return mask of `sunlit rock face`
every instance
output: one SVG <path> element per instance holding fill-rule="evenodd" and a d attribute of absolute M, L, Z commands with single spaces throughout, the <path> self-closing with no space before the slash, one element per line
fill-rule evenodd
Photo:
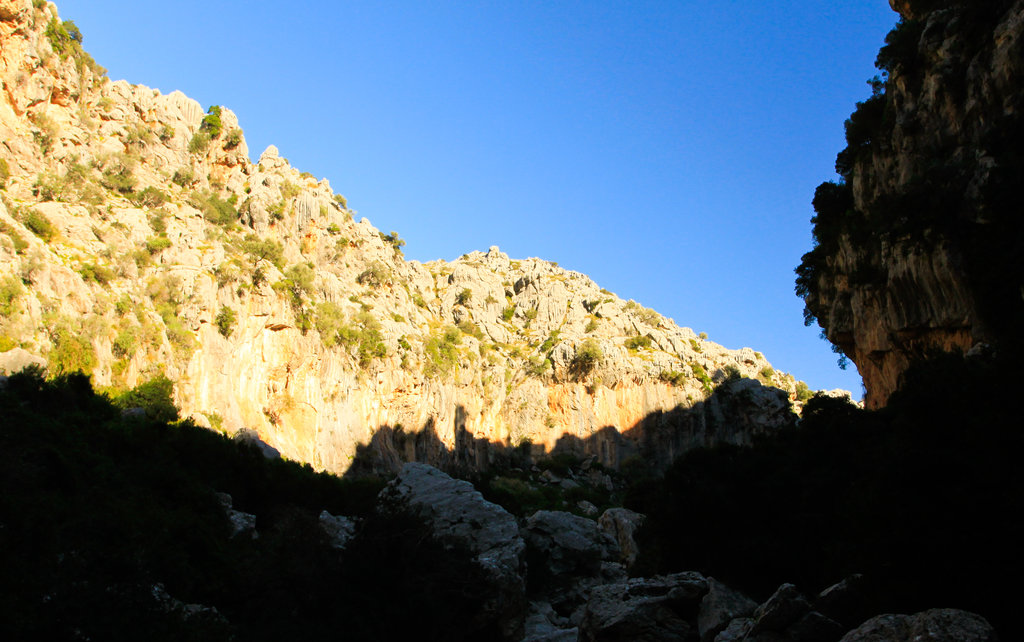
<path fill-rule="evenodd" d="M 0 0 L 0 180 L 0 278 L 5 283 L 4 315 L 0 320 L 0 352 L 16 348 L 48 361 L 51 372 L 83 370 L 114 393 L 164 374 L 175 382 L 175 402 L 196 422 L 232 434 L 248 428 L 284 456 L 336 472 L 347 472 L 360 453 L 372 453 L 374 466 L 397 470 L 405 460 L 454 463 L 472 468 L 486 466 L 499 450 L 528 442 L 547 452 L 559 446 L 594 452 L 612 466 L 645 448 L 664 461 L 687 448 L 719 441 L 746 442 L 756 432 L 792 423 L 787 401 L 796 383 L 752 349 L 729 350 L 633 301 L 625 301 L 583 275 L 539 259 L 513 260 L 496 247 L 426 264 L 403 260 L 399 235 L 382 233 L 352 211 L 326 180 L 295 170 L 273 145 L 253 163 L 237 118 L 227 107 L 206 109 L 178 91 L 167 94 L 139 85 L 110 81 L 49 4 L 37 7 L 29 0 Z M 711 394 L 728 377 L 761 380 L 738 396 Z"/>
<path fill-rule="evenodd" d="M 1023 57 L 1024 2 L 890 1 L 903 18 L 879 54 L 878 63 L 887 79 L 876 86 L 876 95 L 860 104 L 846 126 L 848 147 L 836 159 L 843 184 L 821 187 L 815 197 L 817 246 L 798 269 L 798 289 L 828 338 L 855 363 L 865 382 L 867 406 L 880 407 L 899 386 L 901 377 L 910 365 L 936 351 L 969 351 L 980 344 L 1005 345 L 1019 343 L 1024 273 L 1020 259 L 1023 217 L 1018 194 L 1022 163 L 1019 153 L 1024 136 L 1020 107 L 1024 106 Z"/>

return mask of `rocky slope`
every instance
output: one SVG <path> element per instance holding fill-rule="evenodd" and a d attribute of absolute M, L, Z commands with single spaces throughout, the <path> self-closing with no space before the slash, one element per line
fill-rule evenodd
<path fill-rule="evenodd" d="M 797 383 L 752 349 L 728 350 L 652 311 L 602 289 L 586 276 L 538 259 L 513 260 L 495 248 L 429 264 L 403 260 L 399 235 L 382 233 L 352 212 L 327 181 L 295 169 L 271 146 L 253 163 L 235 114 L 217 106 L 206 111 L 186 96 L 110 80 L 82 48 L 78 28 L 61 21 L 53 4 L 29 0 L 0 0 L 0 183 L 0 352 L 18 348 L 46 359 L 52 374 L 81 370 L 115 392 L 164 374 L 175 382 L 175 402 L 196 422 L 232 433 L 248 428 L 286 456 L 338 473 L 348 470 L 360 446 L 371 444 L 379 459 L 442 461 L 446 454 L 472 444 L 471 465 L 484 465 L 491 451 L 474 445 L 516 446 L 527 440 L 550 451 L 561 440 L 595 452 L 612 466 L 646 443 L 666 457 L 686 448 L 724 440 L 743 444 L 755 432 L 789 424 Z M 391 435 L 429 432 L 439 440 L 434 452 L 417 452 L 414 442 L 376 439 L 382 427 Z M 686 410 L 684 433 L 665 436 L 664 431 Z M 713 387 L 728 379 L 732 394 L 712 395 Z M 615 438 L 594 437 L 610 426 Z"/>
<path fill-rule="evenodd" d="M 1002 346 L 1019 343 L 1019 325 L 1024 316 L 1024 266 L 1019 259 L 1024 242 L 1020 201 L 1016 192 L 1023 163 L 1021 158 L 1024 57 L 1024 3 L 1006 0 L 982 3 L 952 1 L 890 0 L 902 19 L 880 52 L 877 64 L 884 77 L 874 80 L 874 96 L 860 104 L 846 124 L 847 148 L 838 155 L 837 169 L 843 181 L 821 185 L 815 197 L 815 246 L 798 269 L 798 291 L 806 300 L 808 322 L 816 318 L 826 337 L 856 364 L 864 380 L 868 407 L 882 406 L 899 384 L 902 373 L 913 363 L 935 350 L 967 352 L 980 343 Z"/>

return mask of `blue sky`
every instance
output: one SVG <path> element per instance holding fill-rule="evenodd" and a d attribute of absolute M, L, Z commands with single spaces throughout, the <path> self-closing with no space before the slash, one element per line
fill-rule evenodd
<path fill-rule="evenodd" d="M 84 47 L 116 78 L 169 91 L 180 89 L 204 105 L 221 104 L 237 113 L 254 157 L 271 143 L 298 168 L 329 179 L 354 209 L 383 231 L 396 230 L 407 242 L 406 257 L 425 261 L 498 246 L 515 258 L 537 256 L 584 273 L 622 297 L 636 300 L 730 348 L 749 346 L 814 388 L 862 389 L 854 367 L 841 371 L 828 345 L 802 323 L 802 302 L 793 295 L 793 269 L 810 246 L 810 201 L 817 183 L 834 178 L 834 156 L 843 146 L 843 120 L 869 93 L 875 55 L 896 18 L 885 0 L 825 1 L 501 2 L 208 2 L 144 3 L 121 0 L 67 0 L 57 3 L 63 19 L 73 19 L 85 35 Z"/>

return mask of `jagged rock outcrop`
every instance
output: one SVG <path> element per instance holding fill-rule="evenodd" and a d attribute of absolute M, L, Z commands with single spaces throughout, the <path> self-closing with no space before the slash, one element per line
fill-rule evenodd
<path fill-rule="evenodd" d="M 728 350 L 652 311 L 602 289 L 586 276 L 538 259 L 512 260 L 496 247 L 426 264 L 402 259 L 398 234 L 382 234 L 365 219 L 358 221 L 328 182 L 293 168 L 272 145 L 253 163 L 235 114 L 216 105 L 208 110 L 179 92 L 166 93 L 110 79 L 82 48 L 78 30 L 67 31 L 53 4 L 0 0 L 0 164 L 0 304 L 0 350 L 19 347 L 48 360 L 52 372 L 83 370 L 114 393 L 162 374 L 175 381 L 175 400 L 185 417 L 231 434 L 247 428 L 284 456 L 341 474 L 361 455 L 392 472 L 409 459 L 480 469 L 498 449 L 529 441 L 547 452 L 558 446 L 591 452 L 611 467 L 643 449 L 667 459 L 694 445 L 748 442 L 754 430 L 773 430 L 793 422 L 786 397 L 795 395 L 795 382 L 752 349 Z M 760 379 L 742 398 L 712 395 L 713 387 L 734 376 Z"/>
<path fill-rule="evenodd" d="M 798 293 L 805 297 L 808 321 L 815 317 L 829 340 L 856 364 L 865 382 L 867 406 L 880 407 L 899 386 L 900 378 L 910 365 L 936 351 L 968 351 L 977 344 L 1017 345 L 1024 306 L 1024 267 L 1019 258 L 1024 242 L 1024 216 L 1016 193 L 1023 164 L 1018 153 L 1024 137 L 1021 114 L 1024 103 L 1024 2 L 1008 0 L 980 3 L 951 0 L 890 0 L 903 19 L 887 38 L 876 63 L 883 73 L 871 98 L 861 103 L 846 124 L 847 147 L 836 160 L 842 183 L 821 185 L 814 198 L 816 246 L 798 267 Z"/>

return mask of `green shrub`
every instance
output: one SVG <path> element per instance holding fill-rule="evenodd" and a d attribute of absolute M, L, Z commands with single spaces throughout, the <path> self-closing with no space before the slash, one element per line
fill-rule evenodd
<path fill-rule="evenodd" d="M 770 382 L 772 379 L 775 373 L 774 369 L 770 366 L 766 366 L 758 373 L 761 379 L 766 382 Z"/>
<path fill-rule="evenodd" d="M 177 356 L 183 360 L 187 361 L 193 353 L 197 344 L 196 340 L 192 332 L 185 328 L 181 318 L 177 316 L 170 316 L 162 314 L 165 326 L 166 335 Z"/>
<path fill-rule="evenodd" d="M 115 273 L 112 269 L 105 266 L 93 263 L 86 263 L 79 269 L 79 273 L 85 281 L 92 281 L 102 285 L 106 285 L 117 277 Z"/>
<path fill-rule="evenodd" d="M 650 348 L 652 344 L 652 339 L 648 335 L 639 336 L 628 338 L 624 343 L 625 347 L 630 350 L 637 350 Z"/>
<path fill-rule="evenodd" d="M 514 304 L 504 308 L 502 312 L 502 317 L 506 322 L 510 322 L 515 314 L 516 310 L 516 306 Z"/>
<path fill-rule="evenodd" d="M 642 308 L 639 315 L 641 321 L 649 325 L 655 326 L 659 325 L 661 319 L 661 315 L 652 309 L 646 308 Z"/>
<path fill-rule="evenodd" d="M 131 199 L 136 205 L 150 209 L 157 208 L 165 204 L 169 200 L 167 195 L 157 188 L 149 186 L 134 194 Z"/>
<path fill-rule="evenodd" d="M 396 253 L 401 253 L 401 247 L 405 246 L 406 242 L 400 238 L 397 232 L 393 231 L 388 234 L 386 234 L 379 232 L 380 237 L 385 243 L 390 244 Z"/>
<path fill-rule="evenodd" d="M 526 368 L 528 374 L 537 377 L 542 377 L 553 367 L 550 359 L 547 359 L 541 356 L 535 356 L 530 359 Z"/>
<path fill-rule="evenodd" d="M 100 181 L 101 185 L 113 191 L 127 195 L 131 195 L 137 182 L 133 175 L 135 160 L 126 154 L 115 154 L 105 161 Z"/>
<path fill-rule="evenodd" d="M 472 298 L 472 292 L 468 287 L 459 292 L 455 301 L 456 305 L 464 306 L 469 303 Z"/>
<path fill-rule="evenodd" d="M 10 177 L 10 172 L 8 163 L 6 159 L 0 158 L 0 189 L 6 189 L 6 185 L 7 181 Z"/>
<path fill-rule="evenodd" d="M 297 185 L 286 180 L 280 185 L 280 191 L 283 199 L 290 200 L 297 197 L 301 191 Z"/>
<path fill-rule="evenodd" d="M 115 311 L 118 316 L 123 316 L 134 309 L 134 304 L 130 296 L 126 292 L 115 304 Z"/>
<path fill-rule="evenodd" d="M 223 226 L 232 226 L 238 219 L 238 212 L 231 199 L 226 200 L 222 199 L 213 192 L 192 192 L 189 203 L 195 208 L 203 212 L 204 218 L 211 223 Z"/>
<path fill-rule="evenodd" d="M 554 346 L 558 342 L 560 335 L 560 330 L 553 330 L 547 338 L 542 344 L 539 348 L 539 352 L 547 354 Z"/>
<path fill-rule="evenodd" d="M 603 353 L 598 342 L 592 338 L 588 338 L 581 344 L 577 348 L 573 359 L 570 364 L 570 371 L 574 377 L 579 378 L 586 376 L 593 370 L 603 357 Z"/>
<path fill-rule="evenodd" d="M 131 390 L 117 397 L 114 401 L 115 405 L 123 409 L 132 408 L 143 408 L 151 419 L 161 422 L 170 422 L 177 421 L 179 417 L 178 410 L 173 401 L 173 382 L 163 374 L 138 385 Z"/>
<path fill-rule="evenodd" d="M 597 329 L 599 325 L 597 319 L 591 318 L 585 327 L 584 332 L 589 334 Z"/>
<path fill-rule="evenodd" d="M 467 319 L 462 321 L 458 325 L 459 329 L 464 333 L 470 336 L 472 336 L 482 341 L 484 338 L 484 334 L 477 325 L 468 319 Z"/>
<path fill-rule="evenodd" d="M 194 181 L 194 172 L 189 168 L 180 168 L 182 169 L 176 170 L 172 178 L 172 182 L 182 187 L 190 186 Z"/>
<path fill-rule="evenodd" d="M 230 336 L 236 323 L 236 314 L 233 309 L 228 306 L 222 306 L 215 319 L 215 323 L 221 335 L 226 338 Z"/>
<path fill-rule="evenodd" d="M 674 386 L 678 387 L 683 385 L 687 378 L 684 372 L 672 370 L 667 370 L 659 373 L 659 380 Z"/>
<path fill-rule="evenodd" d="M 160 209 L 153 212 L 152 216 L 149 219 L 150 224 L 154 231 L 159 235 L 164 235 L 167 230 L 167 223 L 168 211 Z"/>
<path fill-rule="evenodd" d="M 158 134 L 158 138 L 163 142 L 167 142 L 173 138 L 175 134 L 175 131 L 173 127 L 165 123 L 161 128 Z"/>
<path fill-rule="evenodd" d="M 798 381 L 795 386 L 795 394 L 798 401 L 802 402 L 806 402 L 812 398 L 814 394 L 810 389 L 806 382 L 802 381 Z"/>
<path fill-rule="evenodd" d="M 339 336 L 339 332 L 345 325 L 345 314 L 343 308 L 334 302 L 326 301 L 317 304 L 315 311 L 315 325 L 325 345 L 331 345 L 335 343 L 340 343 Z"/>
<path fill-rule="evenodd" d="M 170 247 L 172 242 L 165 236 L 161 235 L 147 239 L 145 246 L 147 252 L 151 255 L 155 255 Z"/>
<path fill-rule="evenodd" d="M 138 327 L 130 326 L 121 330 L 115 337 L 112 343 L 111 350 L 113 355 L 117 358 L 124 358 L 133 356 L 137 346 L 139 335 Z"/>
<path fill-rule="evenodd" d="M 392 272 L 386 265 L 379 261 L 374 261 L 366 270 L 357 276 L 356 281 L 360 284 L 369 286 L 374 288 L 378 288 L 390 283 L 392 278 Z"/>
<path fill-rule="evenodd" d="M 438 376 L 448 374 L 458 363 L 458 346 L 461 342 L 461 334 L 458 328 L 449 326 L 439 333 L 435 333 L 430 336 L 424 345 L 424 354 L 426 358 L 426 362 L 423 373 L 427 376 Z"/>
<path fill-rule="evenodd" d="M 695 362 L 690 364 L 694 377 L 700 381 L 705 392 L 709 394 L 712 392 L 712 380 L 704 368 L 699 364 Z"/>
<path fill-rule="evenodd" d="M 14 229 L 3 221 L 0 221 L 0 233 L 5 234 L 10 238 L 16 254 L 23 254 L 30 244 Z"/>
<path fill-rule="evenodd" d="M 238 128 L 234 128 L 229 132 L 225 138 L 224 149 L 229 150 L 236 148 L 242 143 L 242 131 Z"/>
<path fill-rule="evenodd" d="M 222 109 L 219 105 L 213 105 L 208 110 L 208 114 L 203 119 L 200 125 L 199 132 L 206 134 L 208 136 L 207 141 L 219 137 L 222 131 L 222 123 L 221 119 Z"/>
<path fill-rule="evenodd" d="M 38 173 L 35 183 L 33 185 L 33 195 L 38 196 L 41 201 L 46 202 L 58 202 L 67 200 L 66 190 L 68 192 L 66 181 L 61 177 L 51 172 Z"/>
<path fill-rule="evenodd" d="M 47 356 L 49 374 L 54 377 L 80 372 L 86 375 L 90 375 L 97 364 L 97 359 L 94 347 L 89 339 L 80 332 L 74 332 L 69 326 L 60 326 L 54 330 L 51 336 L 54 345 Z"/>
<path fill-rule="evenodd" d="M 333 197 L 334 201 L 338 203 L 342 209 L 347 209 L 347 199 L 343 195 L 339 194 L 335 194 Z"/>
<path fill-rule="evenodd" d="M 72 46 L 72 40 L 71 36 L 63 24 L 54 18 L 51 18 L 45 30 L 44 34 L 48 40 L 54 52 L 62 58 L 66 58 L 69 53 Z"/>
<path fill-rule="evenodd" d="M 188 147 L 189 153 L 198 154 L 203 152 L 208 149 L 210 142 L 210 137 L 209 133 L 200 130 L 195 133 L 190 140 Z"/>
<path fill-rule="evenodd" d="M 153 131 L 143 124 L 138 124 L 127 130 L 122 140 L 126 147 L 130 148 L 135 147 L 141 149 L 153 142 L 154 136 Z"/>
<path fill-rule="evenodd" d="M 24 289 L 20 279 L 13 275 L 9 275 L 0 280 L 0 317 L 9 317 L 13 315 L 16 310 L 16 303 L 23 293 Z"/>
<path fill-rule="evenodd" d="M 33 138 L 38 145 L 43 155 L 47 156 L 53 151 L 53 143 L 56 141 L 58 133 L 58 126 L 44 113 L 38 112 L 31 115 L 30 118 L 33 123 L 38 129 L 32 132 Z"/>
<path fill-rule="evenodd" d="M 703 353 L 702 347 L 699 341 L 691 338 L 689 342 L 693 350 L 698 353 Z"/>
<path fill-rule="evenodd" d="M 287 267 L 284 272 L 285 277 L 291 282 L 293 288 L 305 295 L 309 296 L 313 293 L 315 274 L 312 265 L 307 263 L 301 263 Z"/>
<path fill-rule="evenodd" d="M 56 237 L 57 231 L 47 217 L 39 211 L 32 209 L 25 215 L 24 225 L 31 231 L 44 241 L 49 243 Z"/>
<path fill-rule="evenodd" d="M 242 251 L 252 258 L 254 267 L 262 260 L 267 260 L 280 268 L 283 257 L 284 246 L 279 242 L 271 239 L 264 239 L 259 237 L 254 234 L 248 234 L 242 242 L 241 247 Z"/>

